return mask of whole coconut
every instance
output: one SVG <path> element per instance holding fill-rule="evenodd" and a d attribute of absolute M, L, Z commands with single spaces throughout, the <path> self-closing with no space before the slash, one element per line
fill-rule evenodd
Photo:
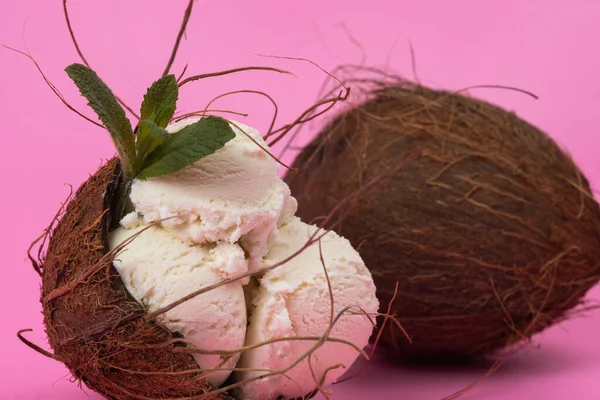
<path fill-rule="evenodd" d="M 463 95 L 395 81 L 374 91 L 367 101 L 340 114 L 301 152 L 293 165 L 299 172 L 290 170 L 285 178 L 299 204 L 298 216 L 307 221 L 326 215 L 368 181 L 385 174 L 404 157 L 411 155 L 405 165 L 387 179 L 386 183 L 356 203 L 336 229 L 356 246 L 373 274 L 382 306 L 390 302 L 397 282 L 399 286 L 392 310 L 412 339 L 412 344 L 397 327 L 387 323 L 380 342 L 393 357 L 418 361 L 453 361 L 486 354 L 527 338 L 567 316 L 567 312 L 579 304 L 586 292 L 600 280 L 600 207 L 593 197 L 588 182 L 572 160 L 543 132 L 501 108 Z"/>
<path fill-rule="evenodd" d="M 172 332 L 155 320 L 147 320 L 145 310 L 126 290 L 118 273 L 112 265 L 113 257 L 109 254 L 108 236 L 114 203 L 121 176 L 120 162 L 115 158 L 104 165 L 79 188 L 53 232 L 44 259 L 41 263 L 43 312 L 47 335 L 55 357 L 66 364 L 73 376 L 109 399 L 120 400 L 197 398 L 215 390 L 202 373 L 193 357 L 185 351 L 185 347 Z M 232 399 L 226 394 L 209 394 L 204 399 Z"/>

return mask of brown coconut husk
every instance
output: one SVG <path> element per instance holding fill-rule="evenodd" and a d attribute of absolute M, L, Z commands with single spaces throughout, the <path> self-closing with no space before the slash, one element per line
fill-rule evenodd
<path fill-rule="evenodd" d="M 411 343 L 393 323 L 386 326 L 380 343 L 393 358 L 420 361 L 458 361 L 486 354 L 526 339 L 568 316 L 569 311 L 581 303 L 586 292 L 600 280 L 600 207 L 594 199 L 588 182 L 571 158 L 546 134 L 511 113 L 491 104 L 456 93 L 436 90 L 394 79 L 392 84 L 380 85 L 364 103 L 340 113 L 299 155 L 293 165 L 299 172 L 289 171 L 285 178 L 299 204 L 298 216 L 307 221 L 326 215 L 346 197 L 373 177 L 383 173 L 401 158 L 411 154 L 409 161 L 389 178 L 387 184 L 355 203 L 335 230 L 356 245 L 374 277 L 380 300 L 384 306 L 390 301 L 397 282 L 398 292 L 391 310 L 412 338 Z"/>
<path fill-rule="evenodd" d="M 110 399 L 118 400 L 173 399 L 188 398 L 205 394 L 215 389 L 206 379 L 192 356 L 181 351 L 186 345 L 156 320 L 148 321 L 144 318 L 146 311 L 128 292 L 112 263 L 114 257 L 109 253 L 108 236 L 114 200 L 120 177 L 120 165 L 117 159 L 112 159 L 78 189 L 52 233 L 44 259 L 41 264 L 43 314 L 50 345 L 54 351 L 54 357 L 65 363 L 75 378 L 82 381 L 89 387 Z M 211 399 L 233 399 L 225 394 L 215 394 L 204 398 Z"/>

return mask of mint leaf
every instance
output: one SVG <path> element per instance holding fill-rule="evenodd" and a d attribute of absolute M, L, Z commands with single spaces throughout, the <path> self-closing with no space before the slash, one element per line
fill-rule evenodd
<path fill-rule="evenodd" d="M 173 116 L 176 109 L 176 104 L 178 97 L 178 86 L 174 75 L 166 75 L 153 83 L 146 93 L 141 106 L 141 119 L 149 119 L 162 128 L 166 127 Z"/>
<path fill-rule="evenodd" d="M 95 112 L 111 135 L 116 147 L 126 175 L 131 175 L 133 163 L 136 153 L 135 144 L 135 140 L 130 121 L 127 118 L 125 112 L 118 102 L 110 89 L 98 76 L 92 69 L 80 64 L 71 64 L 65 70 L 68 75 L 74 82 L 83 96 L 88 100 L 88 104 Z"/>
<path fill-rule="evenodd" d="M 220 117 L 210 116 L 201 119 L 197 122 L 187 126 L 177 132 L 170 135 L 166 142 L 158 147 L 146 159 L 143 167 L 136 177 L 142 179 L 161 176 L 172 173 L 192 164 L 198 160 L 213 153 L 224 146 L 227 142 L 235 137 L 235 133 L 226 120 Z"/>
<path fill-rule="evenodd" d="M 142 165 L 145 158 L 150 154 L 158 147 L 167 141 L 169 134 L 166 130 L 157 125 L 149 119 L 142 119 L 138 125 L 138 142 L 137 140 L 138 157 L 136 161 L 136 169 Z"/>

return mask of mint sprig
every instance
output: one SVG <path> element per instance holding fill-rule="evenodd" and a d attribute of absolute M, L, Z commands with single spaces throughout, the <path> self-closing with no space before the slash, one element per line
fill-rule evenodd
<path fill-rule="evenodd" d="M 171 174 L 191 165 L 206 156 L 214 153 L 236 136 L 227 119 L 214 116 L 205 117 L 173 134 L 169 134 L 165 129 L 175 113 L 178 96 L 178 86 L 174 75 L 167 75 L 160 78 L 148 88 L 141 106 L 141 118 L 134 131 L 123 109 L 110 89 L 91 68 L 81 64 L 73 64 L 64 69 L 73 81 L 110 134 L 117 150 L 122 166 L 125 178 L 124 187 L 128 189 L 133 179 L 147 179 Z M 127 196 L 126 189 L 123 197 Z"/>

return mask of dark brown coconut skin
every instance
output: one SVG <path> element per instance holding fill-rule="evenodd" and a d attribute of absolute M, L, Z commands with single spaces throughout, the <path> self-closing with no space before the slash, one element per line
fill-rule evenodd
<path fill-rule="evenodd" d="M 43 265 L 42 303 L 47 334 L 55 355 L 65 363 L 73 375 L 92 389 L 110 399 L 121 400 L 194 398 L 215 389 L 201 375 L 198 366 L 191 355 L 181 351 L 186 349 L 172 345 L 173 334 L 155 321 L 146 321 L 144 310 L 125 289 L 110 257 L 104 257 L 108 252 L 108 232 L 112 216 L 111 211 L 120 174 L 118 160 L 112 159 L 79 188 L 52 235 Z M 232 399 L 228 396 L 215 394 L 204 398 L 213 399 Z M 89 274 L 82 282 L 72 285 L 85 274 Z"/>
<path fill-rule="evenodd" d="M 418 361 L 458 361 L 489 353 L 527 338 L 567 316 L 600 277 L 600 208 L 592 196 L 588 182 L 570 158 L 544 133 L 509 112 L 472 98 L 405 84 L 383 88 L 361 105 L 343 112 L 318 135 L 300 154 L 293 165 L 299 172 L 289 170 L 285 179 L 299 203 L 298 215 L 306 221 L 322 217 L 372 179 L 386 174 L 406 156 L 411 155 L 406 163 L 368 196 L 347 207 L 354 207 L 336 230 L 360 248 L 360 253 L 373 275 L 383 309 L 391 300 L 397 281 L 399 288 L 392 310 L 412 338 L 412 345 L 392 323 L 384 330 L 381 343 L 394 358 Z"/>

